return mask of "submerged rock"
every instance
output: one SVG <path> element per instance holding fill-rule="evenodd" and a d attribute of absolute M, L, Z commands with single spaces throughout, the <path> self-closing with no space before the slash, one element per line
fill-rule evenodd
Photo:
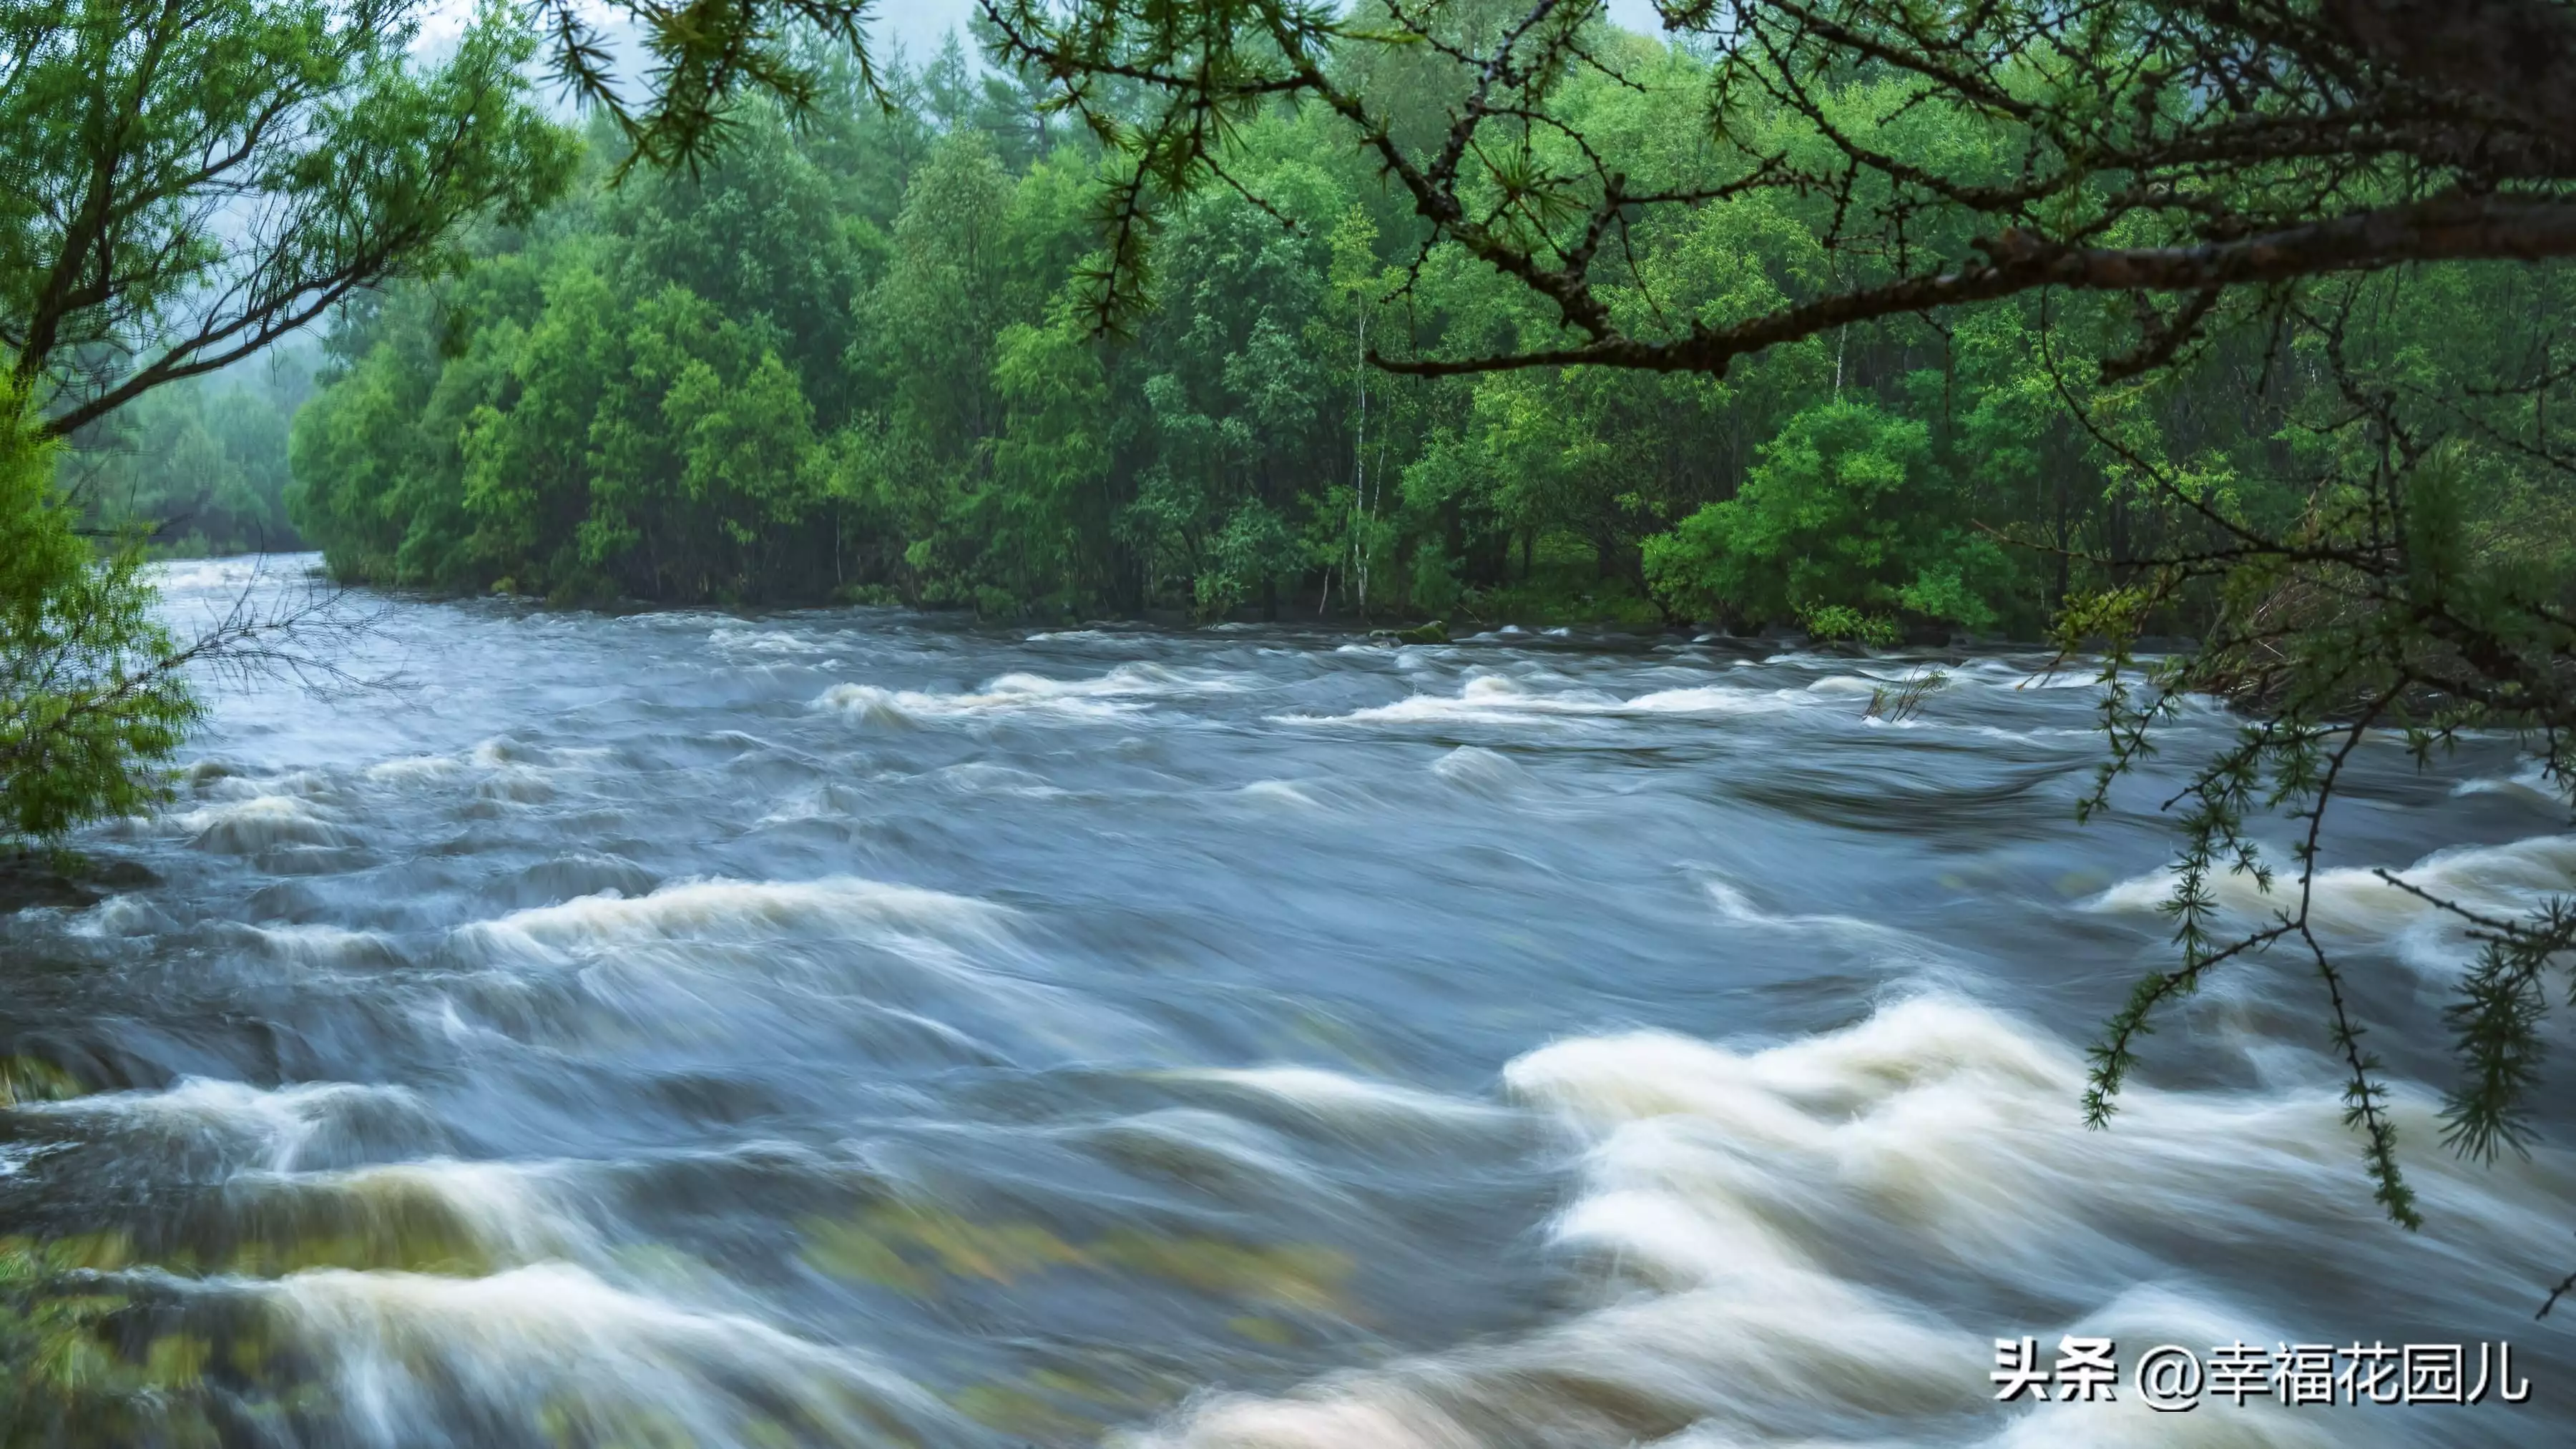
<path fill-rule="evenodd" d="M 1447 644 L 1452 642 L 1443 620 L 1433 620 L 1416 627 L 1402 630 L 1376 630 L 1371 632 L 1370 638 L 1390 640 L 1399 644 Z"/>
<path fill-rule="evenodd" d="M 98 861 L 44 852 L 28 851 L 0 856 L 0 916 L 43 906 L 83 909 L 96 904 L 110 891 L 158 884 L 158 875 L 131 861 L 112 860 Z"/>

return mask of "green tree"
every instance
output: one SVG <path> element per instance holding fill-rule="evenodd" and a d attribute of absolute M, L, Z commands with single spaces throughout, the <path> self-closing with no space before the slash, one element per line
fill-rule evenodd
<path fill-rule="evenodd" d="M 573 154 L 561 134 L 526 105 L 518 69 L 533 57 L 532 42 L 500 11 L 482 12 L 444 63 L 426 67 L 410 59 L 411 8 L 392 1 L 349 8 L 313 0 L 89 0 L 71 5 L 11 6 L 0 17 L 8 84 L 0 88 L 0 171 L 13 179 L 0 208 L 0 341 L 12 354 L 18 394 L 40 408 L 44 431 L 67 434 L 166 383 L 220 369 L 260 350 L 361 289 L 444 263 L 462 227 L 487 212 L 521 216 L 560 188 Z"/>
<path fill-rule="evenodd" d="M 1996 601 L 2011 588 L 2013 564 L 1996 542 L 1969 529 L 1953 484 L 1934 466 L 1928 428 L 1864 402 L 1830 402 L 1799 414 L 1761 450 L 1762 459 L 1735 497 L 1706 507 L 1648 545 L 1647 568 L 1657 587 L 1701 616 L 1729 615 L 1755 624 L 1786 622 L 1827 606 L 1881 614 L 1897 612 L 1977 631 L 1991 629 L 2001 617 Z"/>
<path fill-rule="evenodd" d="M 0 18 L 0 173 L 0 341 L 11 354 L 0 419 L 8 450 L 0 523 L 8 541 L 0 595 L 9 633 L 0 709 L 0 833 L 35 839 L 147 804 L 193 710 L 191 666 L 269 660 L 312 615 L 232 616 L 193 640 L 179 641 L 157 622 L 138 540 L 98 554 L 75 531 L 77 507 L 55 491 L 48 439 L 78 432 L 165 385 L 214 371 L 255 352 L 365 286 L 443 266 L 465 224 L 488 211 L 523 216 L 562 185 L 572 151 L 526 102 L 519 70 L 533 55 L 531 40 L 498 11 L 480 14 L 445 62 L 427 67 L 409 58 L 411 11 L 401 5 L 337 7 L 297 0 L 99 0 L 84 4 L 10 7 Z M 260 527 L 270 503 L 248 470 L 273 467 L 278 439 L 198 408 L 161 466 L 203 471 L 193 495 Z"/>
<path fill-rule="evenodd" d="M 694 173 L 662 173 L 632 178 L 600 199 L 603 229 L 627 239 L 618 261 L 623 289 L 633 296 L 676 282 L 738 322 L 761 319 L 771 330 L 782 358 L 818 399 L 841 399 L 841 367 L 856 337 L 856 311 L 883 242 L 871 224 L 845 214 L 830 177 L 782 122 L 774 119 L 737 124 L 721 156 Z"/>
<path fill-rule="evenodd" d="M 1111 450 L 1106 426 L 1111 416 L 1110 391 L 1096 343 L 1072 307 L 1061 307 L 1047 325 L 1013 324 L 1000 337 L 995 379 L 1007 416 L 994 450 L 994 487 L 980 497 L 978 531 L 988 542 L 984 571 L 1015 597 L 1055 612 L 1073 612 L 1090 599 L 1108 597 L 1117 589 L 1115 543 L 1105 525 L 1110 516 Z"/>
<path fill-rule="evenodd" d="M 139 578 L 144 552 L 132 539 L 104 559 L 75 531 L 76 515 L 53 494 L 54 443 L 30 425 L 15 393 L 0 388 L 0 836 L 44 840 L 88 819 L 140 811 L 158 799 L 163 785 L 158 765 L 175 749 L 198 708 L 185 671 L 221 638 L 183 648 L 153 613 L 154 594 Z"/>
<path fill-rule="evenodd" d="M 283 496 L 290 478 L 287 450 L 291 403 L 277 391 L 231 377 L 195 379 L 155 391 L 80 433 L 63 455 L 60 478 L 64 492 L 92 527 L 111 534 L 129 526 L 148 532 L 154 552 L 190 554 L 293 549 L 300 541 L 285 516 Z"/>

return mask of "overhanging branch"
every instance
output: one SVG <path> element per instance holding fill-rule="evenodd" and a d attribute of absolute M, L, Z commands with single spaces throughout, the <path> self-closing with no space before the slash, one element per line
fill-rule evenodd
<path fill-rule="evenodd" d="M 2576 203 L 2454 193 L 2423 202 L 2371 210 L 2233 240 L 2186 248 L 2071 248 L 2011 228 L 1974 243 L 1987 259 L 1983 264 L 1844 292 L 1725 327 L 1700 329 L 1682 338 L 1654 341 L 1615 336 L 1574 346 L 1455 359 L 1370 357 L 1375 366 L 1403 375 L 1452 376 L 1533 367 L 1591 365 L 1650 371 L 1724 374 L 1735 358 L 1855 323 L 1998 299 L 2048 287 L 2088 291 L 2201 292 L 2425 261 L 2460 260 L 2539 260 L 2576 254 Z"/>

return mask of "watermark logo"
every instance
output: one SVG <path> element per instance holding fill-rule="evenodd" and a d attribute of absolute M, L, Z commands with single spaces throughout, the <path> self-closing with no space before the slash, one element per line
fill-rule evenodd
<path fill-rule="evenodd" d="M 2510 1342 L 2464 1344 L 2250 1344 L 2241 1341 L 2197 1351 L 2175 1343 L 2152 1346 L 2136 1356 L 2125 1386 L 2151 1409 L 2166 1412 L 2190 1411 L 2208 1399 L 2237 1407 L 2265 1398 L 2287 1405 L 2469 1405 L 2487 1401 L 2522 1404 L 2532 1397 L 2529 1380 L 2515 1376 Z M 2109 1337 L 2061 1336 L 2052 1360 L 2034 1338 L 1995 1339 L 1997 1401 L 2110 1402 L 2123 1391 L 2116 1342 Z"/>

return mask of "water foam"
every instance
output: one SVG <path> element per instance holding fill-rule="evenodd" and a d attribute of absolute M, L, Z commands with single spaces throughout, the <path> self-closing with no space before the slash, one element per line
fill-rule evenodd
<path fill-rule="evenodd" d="M 2497 794 L 2518 798 L 2562 812 L 2568 807 L 2575 782 L 2553 776 L 2546 758 L 2525 759 L 2520 767 L 2507 776 L 2482 776 L 2462 780 L 2450 791 L 2454 797 Z"/>
<path fill-rule="evenodd" d="M 929 721 L 985 719 L 1000 716 L 1054 717 L 1074 721 L 1111 719 L 1141 713 L 1146 706 L 1132 701 L 1059 694 L 1023 693 L 994 690 L 971 694 L 946 694 L 906 690 L 891 690 L 873 685 L 846 683 L 831 687 L 815 703 L 817 708 L 839 712 L 854 722 L 881 727 L 914 727 Z"/>
<path fill-rule="evenodd" d="M 1390 724 L 1524 724 L 1551 720 L 1598 719 L 1643 716 L 1727 716 L 1777 713 L 1799 705 L 1801 691 L 1768 691 L 1728 685 L 1707 685 L 1656 691 L 1624 699 L 1604 691 L 1576 688 L 1543 693 L 1508 675 L 1482 674 L 1466 679 L 1455 696 L 1419 693 L 1392 703 L 1332 716 L 1292 715 L 1274 717 L 1276 723 L 1347 725 Z"/>
<path fill-rule="evenodd" d="M 1097 677 L 1062 680 L 1025 672 L 1006 673 L 965 694 L 892 689 L 852 682 L 833 686 L 814 702 L 817 709 L 836 711 L 858 722 L 890 727 L 917 725 L 929 721 L 1005 717 L 1056 718 L 1073 721 L 1114 719 L 1146 712 L 1152 699 L 1239 691 L 1249 686 L 1237 676 L 1191 673 L 1152 663 L 1128 663 Z"/>
<path fill-rule="evenodd" d="M 280 1188 L 342 1199 L 365 1217 L 398 1220 L 426 1211 L 463 1227 L 478 1247 L 501 1262 L 523 1264 L 600 1252 L 596 1234 L 557 1204 L 555 1166 L 436 1157 L 328 1173 L 300 1173 L 278 1180 Z"/>
<path fill-rule="evenodd" d="M 264 953 L 280 961 L 311 968 L 393 965 L 402 961 L 401 953 L 389 938 L 371 931 L 355 931 L 329 924 L 311 923 L 246 927 Z"/>
<path fill-rule="evenodd" d="M 262 794 L 244 800 L 208 806 L 175 816 L 174 823 L 190 834 L 195 847 L 219 853 L 249 855 L 280 846 L 345 846 L 357 843 L 356 833 L 326 818 L 312 803 L 293 795 Z"/>
<path fill-rule="evenodd" d="M 1320 1118 L 1344 1124 L 1493 1122 L 1516 1115 L 1487 1102 L 1424 1091 L 1413 1087 L 1308 1066 L 1274 1065 L 1258 1067 L 1189 1069 L 1160 1074 L 1170 1080 L 1204 1082 L 1245 1091 L 1286 1104 Z"/>
<path fill-rule="evenodd" d="M 380 761 L 365 767 L 364 774 L 368 779 L 386 784 L 405 785 L 433 782 L 462 774 L 465 766 L 453 756 L 439 755 L 415 755 Z"/>
<path fill-rule="evenodd" d="M 250 1287 L 325 1363 L 334 1400 L 367 1443 L 415 1444 L 459 1388 L 486 1413 L 556 1422 L 582 1440 L 655 1426 L 684 1443 L 727 1445 L 764 1442 L 785 1409 L 796 1442 L 872 1444 L 955 1422 L 928 1394 L 862 1354 L 801 1339 L 745 1314 L 689 1308 L 619 1288 L 572 1264 L 551 1261 L 475 1278 L 331 1269 L 299 1273 Z"/>
<path fill-rule="evenodd" d="M 1513 1096 L 1562 1122 L 1581 1150 L 1581 1193 L 1549 1228 L 1549 1243 L 1586 1273 L 1595 1305 L 1539 1331 L 1328 1378 L 1286 1397 L 1216 1396 L 1189 1406 L 1142 1442 L 1199 1449 L 1425 1449 L 1659 1441 L 1708 1446 L 1985 1442 L 2006 1449 L 2067 1442 L 2076 1408 L 1996 1405 L 1988 1379 L 1996 1333 L 2111 1332 L 2126 1342 L 2220 1343 L 2299 1327 L 2264 1323 L 2220 1289 L 2158 1283 L 2164 1260 L 2134 1243 L 2188 1222 L 2210 1240 L 2299 1252 L 2306 1243 L 2363 1240 L 2378 1224 L 2329 1088 L 2283 1096 L 2132 1090 L 2114 1132 L 2085 1131 L 2076 1108 L 2083 1063 L 2048 1036 L 1960 999 L 1922 995 L 1841 1031 L 1745 1050 L 1654 1032 L 1563 1040 L 1512 1061 L 1503 1078 Z M 2443 1265 L 2409 1277 L 2459 1310 L 2492 1297 L 2554 1244 L 2556 1169 L 2501 1167 L 2490 1175 L 2445 1160 L 2415 1169 L 2438 1215 L 2420 1248 Z M 2231 1407 L 2159 1425 L 2132 1406 L 2083 1418 L 2084 1443 L 2318 1444 L 2316 1419 Z M 1904 1286 L 1911 1271 L 1991 1284 L 1988 1296 L 2085 1305 L 2066 1323 L 1961 1321 Z"/>
<path fill-rule="evenodd" d="M 1508 795 L 1530 784 L 1529 772 L 1505 755 L 1477 746 L 1460 746 L 1446 753 L 1430 767 L 1434 775 L 1454 786 L 1475 793 L 1493 797 Z"/>
<path fill-rule="evenodd" d="M 366 1134 L 371 1118 L 397 1119 L 418 1130 L 430 1121 L 418 1097 L 401 1087 L 339 1082 L 299 1083 L 266 1090 L 223 1078 L 185 1077 L 163 1090 L 102 1093 L 56 1101 L 23 1103 L 11 1109 L 20 1114 L 108 1123 L 127 1129 L 170 1134 L 217 1150 L 270 1172 L 291 1172 L 314 1157 L 332 1155 L 346 1137 Z"/>
<path fill-rule="evenodd" d="M 1006 796 L 1033 799 L 1060 798 L 1072 793 L 1031 772 L 985 762 L 967 762 L 943 767 L 930 773 L 942 787 L 961 794 Z"/>
<path fill-rule="evenodd" d="M 1881 949 L 1893 955 L 1922 959 L 1937 954 L 1930 942 L 1901 930 L 1863 918 L 1834 914 L 1780 914 L 1758 907 L 1744 891 L 1726 880 L 1712 876 L 1701 883 L 1721 919 L 1740 926 L 1795 931 L 1817 931 Z"/>
<path fill-rule="evenodd" d="M 550 955 L 667 938 L 749 940 L 826 931 L 862 931 L 887 928 L 993 935 L 1010 914 L 1006 908 L 966 897 L 852 877 L 832 877 L 799 883 L 709 879 L 676 883 L 639 897 L 607 893 L 514 912 L 497 920 L 468 925 L 457 934 L 464 940 L 526 948 Z"/>
<path fill-rule="evenodd" d="M 1321 809 L 1322 805 L 1301 782 L 1282 779 L 1260 779 L 1240 787 L 1234 793 L 1249 799 L 1277 803 L 1308 810 Z"/>
<path fill-rule="evenodd" d="M 176 923 L 155 903 L 139 896 L 119 895 L 107 898 L 85 912 L 72 928 L 74 934 L 93 938 L 149 936 L 173 929 Z"/>
<path fill-rule="evenodd" d="M 236 591 L 261 579 L 294 578 L 306 572 L 287 561 L 298 556 L 245 555 L 220 558 L 166 561 L 153 565 L 150 571 L 156 586 L 165 594 L 207 590 Z"/>
<path fill-rule="evenodd" d="M 780 630 L 759 630 L 721 627 L 710 631 L 706 639 L 710 646 L 723 652 L 770 656 L 809 656 L 829 653 L 830 646 L 822 642 Z"/>
<path fill-rule="evenodd" d="M 2340 936 L 2391 943 L 2408 963 L 2435 975 L 2456 970 L 2466 957 L 2465 922 L 2414 892 L 2424 892 L 2480 915 L 2510 919 L 2531 912 L 2550 900 L 2576 892 L 2576 835 L 2552 835 L 2492 846 L 2445 849 L 2390 874 L 2414 890 L 2401 889 L 2365 867 L 2319 870 L 2311 888 L 2310 919 L 2322 929 Z M 2285 868 L 2268 893 L 2251 874 L 2220 872 L 2210 885 L 2222 909 L 2243 921 L 2261 921 L 2298 906 L 2296 878 Z M 2118 913 L 2155 912 L 2170 895 L 2177 877 L 2170 868 L 2121 881 L 2087 903 L 2090 909 Z"/>

